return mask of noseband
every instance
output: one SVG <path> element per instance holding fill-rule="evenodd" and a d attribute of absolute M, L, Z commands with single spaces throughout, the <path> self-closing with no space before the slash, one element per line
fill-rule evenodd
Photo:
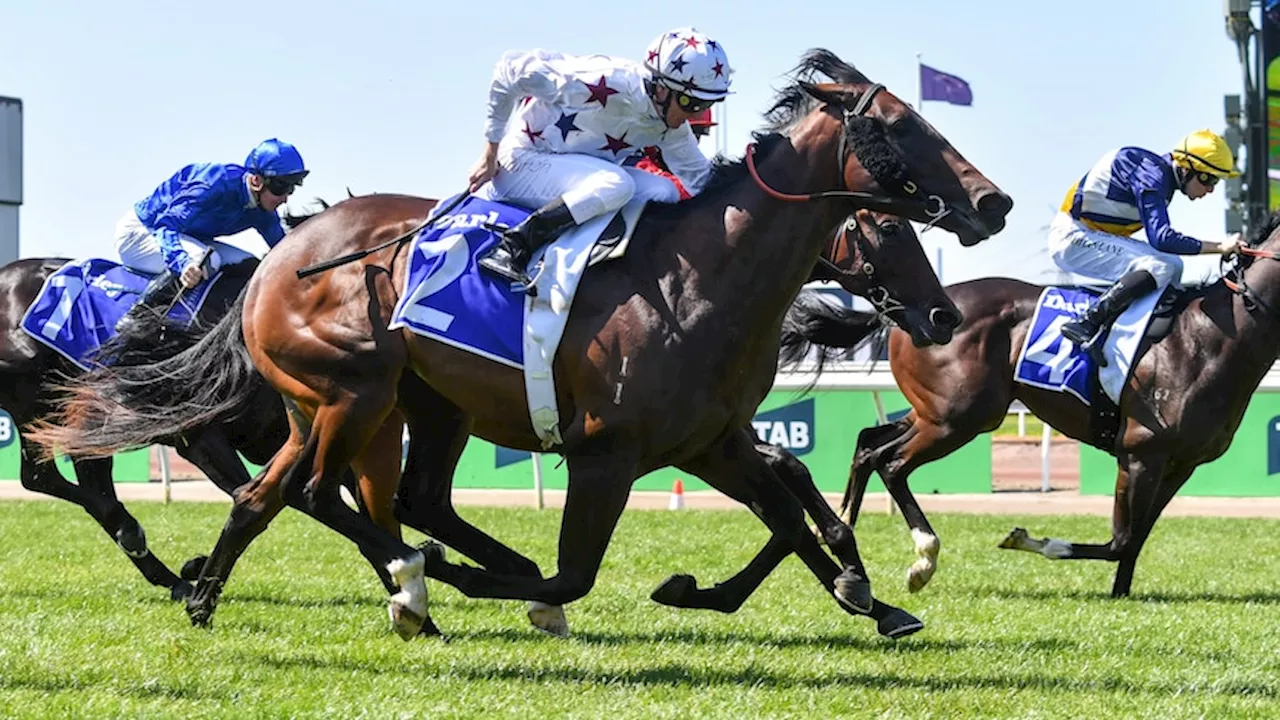
<path fill-rule="evenodd" d="M 873 103 L 875 97 L 885 86 L 874 82 L 859 97 L 853 108 L 843 108 L 843 126 L 837 151 L 838 166 L 841 170 L 842 185 L 841 189 L 804 194 L 793 194 L 783 193 L 771 187 L 760 177 L 754 161 L 756 143 L 750 143 L 746 150 L 746 164 L 750 174 L 760 188 L 774 199 L 789 202 L 805 202 L 824 199 L 842 199 L 862 201 L 868 205 L 891 205 L 897 198 L 888 195 L 849 190 L 843 183 L 843 171 L 851 154 L 848 144 L 848 125 L 853 118 L 864 116 Z M 945 217 L 950 212 L 941 196 L 929 195 L 926 202 L 936 203 L 936 210 L 926 206 L 924 212 L 930 219 L 923 230 L 928 230 Z M 919 186 L 913 181 L 907 178 L 900 189 L 908 196 L 915 196 L 919 191 Z"/>

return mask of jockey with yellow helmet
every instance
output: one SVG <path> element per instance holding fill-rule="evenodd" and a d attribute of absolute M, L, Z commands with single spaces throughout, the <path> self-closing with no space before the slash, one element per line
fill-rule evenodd
<path fill-rule="evenodd" d="M 1069 190 L 1059 213 L 1050 226 L 1048 242 L 1055 263 L 1066 271 L 1114 283 L 1079 320 L 1064 325 L 1062 335 L 1106 364 L 1098 351 L 1103 332 L 1130 304 L 1147 294 L 1160 291 L 1179 280 L 1184 265 L 1178 255 L 1233 253 L 1240 243 L 1235 237 L 1221 243 L 1201 241 L 1173 230 L 1166 209 L 1179 189 L 1192 201 L 1212 193 L 1220 179 L 1238 176 L 1232 152 L 1223 138 L 1208 130 L 1199 130 L 1183 138 L 1170 154 L 1160 155 L 1140 148 L 1124 147 L 1107 153 Z M 1140 229 L 1144 230 L 1145 242 L 1129 237 Z"/>
<path fill-rule="evenodd" d="M 481 266 L 518 283 L 529 284 L 524 270 L 533 252 L 573 226 L 618 209 L 634 197 L 661 202 L 676 202 L 680 197 L 674 184 L 649 172 L 620 166 L 640 148 L 657 145 L 671 170 L 691 195 L 697 195 L 711 174 L 711 163 L 700 151 L 688 121 L 728 95 L 731 71 L 725 51 L 716 41 L 691 27 L 665 32 L 651 43 L 643 63 L 601 55 L 572 56 L 541 50 L 507 52 L 497 64 L 490 89 L 484 154 L 470 174 L 471 190 L 482 197 L 538 208 L 524 222 L 506 232 L 502 242 L 478 261 Z"/>

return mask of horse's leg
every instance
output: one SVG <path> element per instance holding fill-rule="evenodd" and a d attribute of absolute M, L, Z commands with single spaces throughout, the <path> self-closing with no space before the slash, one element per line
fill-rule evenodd
<path fill-rule="evenodd" d="M 723 492 L 746 499 L 750 508 L 786 545 L 791 547 L 821 583 L 847 611 L 862 614 L 870 612 L 873 600 L 865 569 L 854 546 L 850 563 L 842 569 L 833 563 L 804 523 L 802 509 L 796 497 L 790 493 L 755 448 L 754 439 L 747 431 L 743 430 L 731 434 L 719 445 L 691 461 L 682 464 L 681 468 L 696 475 Z"/>
<path fill-rule="evenodd" d="M 859 434 L 851 463 L 849 476 L 840 509 L 840 516 L 851 529 L 855 526 L 871 475 L 875 471 L 879 453 L 885 446 L 901 437 L 911 426 L 900 421 L 892 424 L 864 428 Z"/>
<path fill-rule="evenodd" d="M 364 556 L 385 567 L 401 590 L 389 599 L 388 612 L 395 630 L 405 640 L 411 639 L 427 625 L 432 634 L 438 633 L 427 612 L 427 593 L 423 575 L 423 554 L 374 523 L 370 518 L 349 508 L 339 497 L 340 477 L 347 467 L 355 464 L 359 475 L 380 475 L 374 481 L 393 497 L 400 478 L 398 463 L 386 464 L 385 455 L 398 459 L 400 451 L 399 433 L 387 431 L 396 423 L 386 423 L 394 404 L 394 387 L 382 378 L 372 378 L 367 382 L 355 383 L 331 392 L 331 399 L 317 409 L 302 453 L 295 464 L 302 472 L 291 473 L 283 489 L 287 496 L 292 491 L 288 484 L 305 480 L 301 489 L 311 515 L 356 544 Z"/>
<path fill-rule="evenodd" d="M 142 528 L 117 498 L 112 483 L 112 461 L 111 458 L 73 461 L 78 483 L 70 483 L 61 474 L 54 463 L 40 463 L 33 460 L 37 451 L 23 439 L 21 443 L 20 477 L 23 488 L 62 499 L 82 507 L 126 555 L 150 584 L 170 590 L 171 598 L 178 600 L 190 593 L 190 586 L 185 583 L 149 551 Z"/>
<path fill-rule="evenodd" d="M 452 564 L 435 557 L 428 557 L 428 574 L 455 587 L 468 597 L 538 601 L 553 606 L 562 605 L 585 596 L 593 586 L 613 531 L 624 508 L 636 475 L 636 463 L 615 448 L 610 448 L 607 440 L 600 440 L 599 447 L 585 448 L 583 453 L 567 456 L 569 478 L 559 540 L 558 574 L 545 579 Z"/>
<path fill-rule="evenodd" d="M 1146 496 L 1148 503 L 1144 506 L 1139 504 L 1143 498 L 1136 496 L 1131 506 L 1132 529 L 1128 542 L 1121 550 L 1116 574 L 1113 584 L 1112 597 L 1129 596 L 1137 559 L 1159 516 L 1177 492 L 1191 475 L 1193 469 L 1165 474 L 1146 476 L 1153 487 L 1150 492 L 1139 493 Z M 1162 472 L 1166 466 L 1164 462 L 1155 462 L 1151 466 L 1158 466 Z"/>
<path fill-rule="evenodd" d="M 710 588 L 699 589 L 695 578 L 689 575 L 672 575 L 650 595 L 653 600 L 674 607 L 715 610 L 727 613 L 735 612 L 782 560 L 792 553 L 792 546 L 779 534 L 772 534 L 763 549 L 735 576 Z M 788 489 L 799 489 L 809 501 L 802 504 L 807 508 L 812 504 L 820 513 L 825 505 L 825 513 L 839 526 L 839 520 L 813 484 L 807 469 L 794 457 L 782 450 L 757 444 L 757 449 L 782 479 Z M 923 628 L 923 623 L 905 611 L 874 599 L 868 615 L 877 621 L 879 633 L 890 638 L 905 637 Z M 745 505 L 751 506 L 755 495 L 743 484 L 731 485 L 731 479 L 717 489 Z M 798 518 L 803 523 L 803 513 Z"/>
<path fill-rule="evenodd" d="M 431 389 L 415 376 L 406 374 L 400 386 L 400 404 L 413 409 L 409 416 L 410 447 L 394 509 L 399 520 L 465 555 L 489 570 L 499 573 L 541 578 L 540 570 L 535 563 L 497 540 L 459 516 L 452 503 L 452 482 L 458 462 L 470 436 L 471 421 L 459 408 Z M 528 612 L 530 620 L 537 628 L 560 637 L 568 637 L 569 629 L 563 608 L 532 601 Z"/>
<path fill-rule="evenodd" d="M 1049 559 L 1100 560 L 1119 563 L 1112 593 L 1116 597 L 1128 594 L 1137 556 L 1158 515 L 1189 476 L 1190 472 L 1164 476 L 1167 459 L 1159 456 L 1146 463 L 1129 456 L 1119 463 L 1112 519 L 1112 537 L 1109 542 L 1097 544 L 1075 543 L 1055 538 L 1033 539 L 1023 528 L 1016 528 L 1000 543 L 999 548 L 1035 552 Z"/>

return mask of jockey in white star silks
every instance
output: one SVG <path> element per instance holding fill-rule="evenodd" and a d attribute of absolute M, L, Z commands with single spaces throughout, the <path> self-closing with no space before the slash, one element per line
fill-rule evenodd
<path fill-rule="evenodd" d="M 674 184 L 662 177 L 620 164 L 643 147 L 655 145 L 691 196 L 699 193 L 712 171 L 687 121 L 728 95 L 731 72 L 725 52 L 718 43 L 690 27 L 664 33 L 651 44 L 644 64 L 600 55 L 569 56 L 547 51 L 507 52 L 497 64 L 490 90 L 485 152 L 470 175 L 471 190 L 486 198 L 538 208 L 524 222 L 509 230 L 489 254 L 479 260 L 481 266 L 523 285 L 530 283 L 524 271 L 532 253 L 567 230 L 600 215 L 620 209 L 633 197 L 662 202 L 676 202 L 680 196 Z"/>
<path fill-rule="evenodd" d="M 1221 243 L 1196 240 L 1172 229 L 1166 209 L 1178 190 L 1192 200 L 1211 194 L 1218 180 L 1238 176 L 1232 153 L 1224 139 L 1206 129 L 1186 136 L 1169 155 L 1161 155 L 1137 147 L 1126 147 L 1107 153 L 1069 190 L 1060 211 L 1050 227 L 1048 242 L 1053 261 L 1064 270 L 1114 283 L 1079 320 L 1064 324 L 1061 335 L 1094 356 L 1100 367 L 1107 364 L 1100 351 L 1105 331 L 1134 301 L 1178 281 L 1184 265 L 1177 255 L 1234 252 L 1239 243 L 1236 237 Z M 1129 237 L 1140 229 L 1144 230 L 1146 242 Z"/>

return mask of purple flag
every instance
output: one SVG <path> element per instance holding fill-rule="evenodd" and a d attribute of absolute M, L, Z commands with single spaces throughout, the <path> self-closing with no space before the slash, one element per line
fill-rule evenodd
<path fill-rule="evenodd" d="M 957 76 L 939 71 L 926 65 L 920 64 L 920 75 L 921 99 L 942 101 L 957 105 L 968 106 L 972 105 L 972 93 L 968 83 Z"/>

